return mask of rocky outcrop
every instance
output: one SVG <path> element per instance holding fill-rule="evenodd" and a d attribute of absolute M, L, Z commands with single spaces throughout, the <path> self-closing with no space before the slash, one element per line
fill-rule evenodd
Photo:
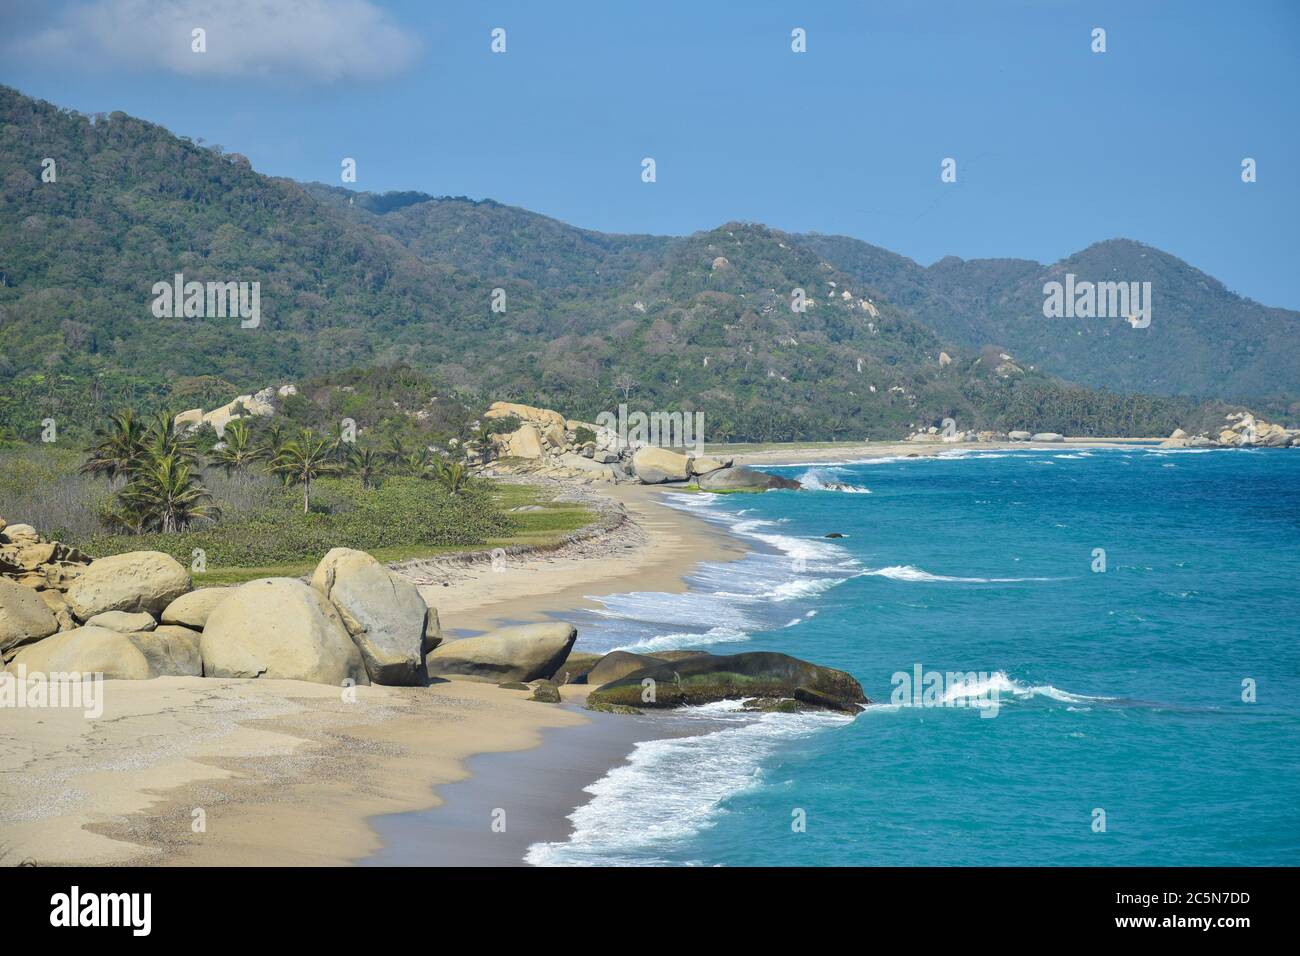
<path fill-rule="evenodd" d="M 1172 448 L 1210 448 L 1265 447 L 1273 448 L 1300 447 L 1300 429 L 1288 429 L 1274 423 L 1267 422 L 1248 412 L 1226 414 L 1223 424 L 1213 436 L 1204 433 L 1192 435 L 1178 427 L 1168 438 L 1161 443 L 1161 447 Z"/>
<path fill-rule="evenodd" d="M 792 707 L 857 714 L 868 702 L 858 681 L 845 672 L 823 667 L 782 654 L 763 652 L 753 652 L 734 655 L 701 654 L 671 662 L 656 663 L 625 675 L 592 691 L 588 697 L 588 705 L 621 705 L 627 707 L 665 708 L 704 704 L 726 699 L 768 698 L 795 701 Z"/>
<path fill-rule="evenodd" d="M 76 619 L 83 622 L 105 611 L 147 612 L 155 617 L 175 599 L 191 589 L 189 573 L 172 556 L 156 551 L 140 551 L 120 554 L 98 559 L 88 566 L 67 590 L 66 598 L 68 605 Z"/>
<path fill-rule="evenodd" d="M 1032 436 L 1031 432 L 1019 430 L 1014 430 L 1009 432 L 1008 433 L 1008 440 L 1015 442 L 1025 442 L 1031 440 Z"/>
<path fill-rule="evenodd" d="M 190 431 L 204 424 L 211 425 L 219 437 L 223 436 L 225 427 L 231 421 L 245 416 L 268 417 L 276 414 L 280 403 L 286 398 L 297 393 L 297 387 L 292 384 L 270 386 L 253 393 L 237 396 L 225 405 L 205 413 L 202 408 L 189 409 L 177 414 L 174 419 L 174 425 L 179 430 Z"/>
<path fill-rule="evenodd" d="M 75 548 L 44 539 L 32 526 L 20 523 L 8 524 L 0 517 L 0 578 L 40 591 L 51 590 L 64 592 L 90 562 L 90 558 Z"/>
<path fill-rule="evenodd" d="M 361 655 L 334 607 L 321 592 L 294 578 L 265 578 L 243 584 L 213 610 L 202 633 L 200 644 L 204 675 L 211 677 L 280 678 L 339 685 L 349 680 L 359 683 L 369 683 Z"/>
<path fill-rule="evenodd" d="M 1064 436 L 1058 433 L 1046 432 L 1032 434 L 1031 441 L 1045 443 L 1059 443 L 1064 441 Z"/>
<path fill-rule="evenodd" d="M 418 684 L 425 682 L 424 656 L 443 640 L 437 613 L 426 605 L 415 585 L 388 569 L 366 552 L 339 547 L 328 552 L 313 572 L 311 585 L 288 578 L 261 579 L 236 588 L 214 587 L 190 591 L 190 577 L 175 560 L 160 552 L 133 552 L 102 558 L 81 568 L 66 594 L 49 588 L 40 590 L 0 577 L 0 660 L 15 660 L 22 650 L 43 645 L 40 654 L 26 655 L 30 671 L 48 660 L 67 662 L 75 656 L 68 642 L 47 643 L 51 637 L 74 632 L 95 638 L 86 650 L 97 661 L 114 655 L 110 676 L 135 679 L 160 675 L 268 677 L 336 683 L 351 679 L 359 683 Z M 20 524 L 13 547 L 46 544 Z M 107 632 L 124 636 L 129 642 L 105 643 Z"/>
<path fill-rule="evenodd" d="M 736 466 L 715 471 L 699 477 L 698 482 L 700 489 L 714 492 L 737 491 L 753 492 L 780 489 L 798 489 L 802 486 L 798 480 L 773 475 L 744 466 Z"/>
<path fill-rule="evenodd" d="M 494 683 L 518 681 L 524 682 L 553 678 L 565 661 L 576 637 L 576 629 L 570 624 L 556 622 L 524 625 L 500 629 L 483 635 L 444 642 L 426 656 L 427 673 L 430 677 L 453 676 Z"/>
<path fill-rule="evenodd" d="M 363 552 L 339 554 L 343 549 L 333 549 L 320 564 L 329 566 L 313 574 L 313 585 L 332 603 L 361 654 L 368 676 L 372 682 L 391 685 L 412 685 L 422 683 L 428 608 L 415 585 L 393 573 Z"/>
<path fill-rule="evenodd" d="M 35 590 L 0 578 L 0 658 L 7 656 L 18 648 L 41 640 L 58 631 L 59 625 L 55 615 Z"/>
<path fill-rule="evenodd" d="M 693 458 L 682 450 L 652 445 L 598 424 L 570 419 L 553 410 L 514 403 L 496 402 L 484 414 L 485 420 L 517 419 L 520 424 L 513 432 L 493 434 L 485 448 L 474 442 L 466 448 L 471 465 L 492 467 L 494 474 L 535 474 L 583 483 L 638 481 L 644 483 L 683 482 L 731 464 L 731 459 Z"/>

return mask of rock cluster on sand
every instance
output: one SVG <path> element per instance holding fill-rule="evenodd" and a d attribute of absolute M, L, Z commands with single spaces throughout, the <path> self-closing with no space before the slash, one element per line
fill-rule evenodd
<path fill-rule="evenodd" d="M 178 562 L 162 552 L 130 552 L 89 562 L 74 581 L 60 610 L 69 622 L 64 628 L 37 588 L 0 577 L 0 655 L 7 671 L 101 674 L 110 679 L 146 679 L 161 676 L 292 679 L 331 684 L 423 685 L 430 677 L 453 676 L 479 680 L 534 682 L 551 680 L 567 658 L 577 633 L 570 624 L 550 623 L 508 628 L 443 644 L 437 611 L 427 606 L 415 585 L 362 551 L 336 547 L 320 561 L 308 583 L 295 578 L 264 578 L 233 587 L 191 588 L 190 576 Z M 558 692 L 533 686 L 534 700 L 558 700 Z M 38 538 L 17 525 L 19 541 Z"/>
<path fill-rule="evenodd" d="M 567 419 L 557 411 L 514 403 L 495 402 L 484 415 L 489 420 L 516 418 L 521 424 L 512 432 L 493 435 L 490 448 L 469 447 L 470 463 L 483 466 L 495 458 L 494 471 L 504 474 L 537 474 L 582 482 L 627 482 L 647 484 L 687 483 L 730 467 L 733 459 L 713 456 L 695 456 L 680 448 L 661 447 L 623 438 L 615 431 L 597 424 Z M 799 487 L 788 483 L 778 487 Z"/>
<path fill-rule="evenodd" d="M 0 578 L 0 657 L 11 672 L 21 668 L 28 673 L 102 673 L 106 678 L 143 679 L 161 676 L 199 676 L 202 672 L 199 650 L 199 629 L 158 623 L 168 607 L 191 588 L 189 575 L 176 560 L 160 552 L 145 551 L 113 556 L 94 561 L 83 557 L 75 575 L 66 575 L 65 590 L 43 587 L 39 578 L 24 586 Z M 37 604 L 47 616 L 41 617 Z"/>
<path fill-rule="evenodd" d="M 1003 432 L 989 430 L 943 431 L 935 425 L 916 431 L 908 436 L 906 441 L 914 443 L 961 443 L 1030 442 L 1051 443 L 1064 442 L 1065 438 L 1061 434 L 1052 432 L 1033 432 L 1018 430 Z"/>
<path fill-rule="evenodd" d="M 298 680 L 342 686 L 371 683 L 411 685 L 444 678 L 476 680 L 530 692 L 529 701 L 560 703 L 565 683 L 594 684 L 588 703 L 594 710 L 636 714 L 643 707 L 671 707 L 742 698 L 750 710 L 791 711 L 814 709 L 855 713 L 867 700 L 851 675 L 780 654 L 752 653 L 724 656 L 689 650 L 642 656 L 621 650 L 604 655 L 570 654 L 578 633 L 570 623 L 548 622 L 510 627 L 444 642 L 435 610 L 426 605 L 415 586 L 364 552 L 336 547 L 320 561 L 310 579 L 262 578 L 238 586 L 192 590 L 189 574 L 174 558 L 157 551 L 129 552 L 89 562 L 73 580 L 60 611 L 72 625 L 64 628 L 44 597 L 48 589 L 0 577 L 0 657 L 5 671 L 30 675 L 101 675 L 107 679 L 141 680 L 164 676 Z M 22 525 L 5 543 L 21 547 L 41 541 Z M 762 480 L 731 475 L 730 482 Z"/>
<path fill-rule="evenodd" d="M 18 523 L 9 524 L 0 516 L 0 588 L 7 582 L 35 591 L 57 622 L 56 630 L 69 630 L 77 625 L 67 607 L 65 595 L 70 586 L 84 571 L 91 559 L 77 549 L 44 538 L 30 525 Z M 3 619 L 5 602 L 0 596 L 0 656 L 6 651 Z"/>
<path fill-rule="evenodd" d="M 1248 412 L 1226 414 L 1223 427 L 1212 437 L 1206 434 L 1190 435 L 1181 428 L 1176 429 L 1160 446 L 1171 448 L 1300 447 L 1300 429 L 1289 429 L 1260 419 Z"/>
<path fill-rule="evenodd" d="M 628 712 L 637 708 L 665 708 L 704 704 L 728 699 L 753 701 L 755 709 L 788 711 L 825 710 L 855 714 L 868 702 L 859 683 L 849 674 L 782 654 L 763 652 L 722 655 L 691 651 L 674 659 L 615 651 L 608 655 L 587 673 L 587 683 L 599 685 L 586 698 L 590 709 Z"/>

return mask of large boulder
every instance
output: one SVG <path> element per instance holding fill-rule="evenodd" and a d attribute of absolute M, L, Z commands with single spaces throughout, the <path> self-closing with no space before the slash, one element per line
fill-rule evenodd
<path fill-rule="evenodd" d="M 191 588 L 190 576 L 183 566 L 169 555 L 155 551 L 141 551 L 120 554 L 98 559 L 89 565 L 67 590 L 67 602 L 74 616 L 83 622 L 96 615 L 108 611 L 147 612 L 156 617 L 173 601 Z"/>
<path fill-rule="evenodd" d="M 16 545 L 34 545 L 40 543 L 40 535 L 33 526 L 23 523 L 8 524 L 0 535 L 9 543 Z"/>
<path fill-rule="evenodd" d="M 647 667 L 663 664 L 664 660 L 649 656 L 621 650 L 610 652 L 600 659 L 598 663 L 587 672 L 587 684 L 595 686 L 600 686 L 617 680 L 629 674 Z"/>
<path fill-rule="evenodd" d="M 1018 430 L 1008 431 L 1008 440 L 1014 442 L 1022 442 L 1029 441 L 1033 437 L 1031 433 L 1027 431 Z"/>
<path fill-rule="evenodd" d="M 796 480 L 773 475 L 744 466 L 738 466 L 714 471 L 699 477 L 698 482 L 700 489 L 711 491 L 763 491 L 771 489 L 799 489 L 802 485 Z"/>
<path fill-rule="evenodd" d="M 22 649 L 5 668 L 16 674 L 21 667 L 29 674 L 100 674 L 106 679 L 147 679 L 157 676 L 146 657 L 128 635 L 104 628 L 84 626 L 70 631 L 61 632 Z"/>
<path fill-rule="evenodd" d="M 42 593 L 0 577 L 0 655 L 5 655 L 15 648 L 35 642 L 47 637 L 60 629 L 56 615 L 42 598 Z"/>
<path fill-rule="evenodd" d="M 128 634 L 136 632 L 152 631 L 157 627 L 157 621 L 146 612 L 107 611 L 92 617 L 86 621 L 86 626 L 100 627 Z"/>
<path fill-rule="evenodd" d="M 485 413 L 485 417 L 491 419 L 516 417 L 525 422 L 531 422 L 540 424 L 544 426 L 557 425 L 563 430 L 567 423 L 563 415 L 555 411 L 521 404 L 504 402 L 494 402 Z"/>
<path fill-rule="evenodd" d="M 633 455 L 632 464 L 634 472 L 643 483 L 652 484 L 673 481 L 684 481 L 691 476 L 691 456 L 679 451 L 651 446 L 639 448 Z"/>
<path fill-rule="evenodd" d="M 725 468 L 730 468 L 734 460 L 731 458 L 702 457 L 691 460 L 691 472 L 696 476 L 710 473 Z"/>
<path fill-rule="evenodd" d="M 207 619 L 218 604 L 232 593 L 234 589 L 227 587 L 210 587 L 195 590 L 182 595 L 167 606 L 161 614 L 161 620 L 164 625 L 177 625 L 201 631 L 205 627 Z"/>
<path fill-rule="evenodd" d="M 427 673 L 430 677 L 455 676 L 495 683 L 551 679 L 565 661 L 576 637 L 576 630 L 571 624 L 557 622 L 524 625 L 500 629 L 479 636 L 444 642 L 426 656 Z"/>
<path fill-rule="evenodd" d="M 1058 433 L 1036 433 L 1032 435 L 1031 440 L 1035 442 L 1048 443 L 1056 443 L 1064 441 L 1064 437 Z"/>
<path fill-rule="evenodd" d="M 200 644 L 201 632 L 177 625 L 162 625 L 150 631 L 128 634 L 128 638 L 145 657 L 149 664 L 151 676 L 202 676 L 203 672 Z"/>
<path fill-rule="evenodd" d="M 422 683 L 424 675 L 421 669 L 423 664 L 428 608 L 415 585 L 376 563 L 343 562 L 334 569 L 331 587 L 324 593 L 338 611 L 347 630 L 359 649 L 367 672 L 373 683 L 394 685 L 412 685 Z"/>
<path fill-rule="evenodd" d="M 764 698 L 791 699 L 804 708 L 829 710 L 855 714 L 868 702 L 858 681 L 845 672 L 823 667 L 782 654 L 763 652 L 753 652 L 734 655 L 701 654 L 674 661 L 655 664 L 632 672 L 591 692 L 588 703 L 661 708 L 704 704 L 726 699 Z M 646 680 L 653 681 L 653 694 L 647 694 Z"/>
<path fill-rule="evenodd" d="M 289 578 L 264 578 L 241 585 L 209 615 L 200 643 L 204 674 L 209 677 L 280 678 L 339 685 L 346 680 L 368 683 L 361 654 L 334 607 L 319 591 L 298 580 Z"/>
<path fill-rule="evenodd" d="M 529 424 L 525 424 L 507 437 L 506 452 L 508 456 L 526 459 L 541 459 L 544 455 L 541 436 L 536 426 Z"/>
<path fill-rule="evenodd" d="M 556 459 L 557 466 L 585 474 L 599 480 L 613 481 L 617 478 L 613 467 L 609 464 L 596 461 L 578 454 L 567 453 L 560 456 Z"/>

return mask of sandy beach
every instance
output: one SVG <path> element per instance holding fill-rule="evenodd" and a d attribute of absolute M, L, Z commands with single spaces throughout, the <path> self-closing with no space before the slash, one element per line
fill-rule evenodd
<path fill-rule="evenodd" d="M 567 813 L 582 800 L 581 789 L 625 757 L 636 740 L 672 732 L 656 720 L 594 715 L 580 709 L 585 687 L 568 685 L 560 707 L 529 701 L 527 693 L 469 681 L 443 681 L 426 688 L 360 687 L 350 701 L 336 687 L 292 681 L 171 677 L 145 681 L 106 681 L 104 716 L 88 721 L 79 710 L 7 708 L 0 712 L 0 864 L 330 865 L 362 861 L 410 863 L 517 863 L 532 840 L 564 838 Z M 629 590 L 678 591 L 697 563 L 739 558 L 745 546 L 704 522 L 661 503 L 662 496 L 680 492 L 635 485 L 590 487 L 625 508 L 629 519 L 610 533 L 548 552 L 510 557 L 503 563 L 440 561 L 420 566 L 421 593 L 439 612 L 445 633 L 460 637 L 507 623 L 537 620 L 591 604 L 590 597 Z M 737 461 L 758 465 L 920 455 L 1002 446 L 882 444 L 762 449 L 737 455 Z M 523 809 L 502 839 L 480 840 L 487 812 L 510 798 Z M 429 833 L 413 829 L 410 814 L 440 806 L 448 792 L 453 804 Z M 546 739 L 545 758 L 492 757 L 536 747 Z M 379 832 L 401 836 L 402 852 L 386 846 Z M 478 779 L 455 789 L 474 769 Z"/>
<path fill-rule="evenodd" d="M 565 816 L 583 787 L 650 733 L 627 719 L 588 714 L 580 708 L 585 687 L 566 686 L 561 707 L 531 702 L 527 693 L 469 681 L 445 681 L 426 688 L 359 687 L 350 702 L 334 687 L 303 682 L 172 677 L 145 681 L 105 681 L 103 717 L 88 721 L 78 709 L 5 708 L 0 714 L 0 864 L 327 865 L 359 861 L 383 848 L 369 818 L 436 807 L 442 799 L 434 789 L 467 778 L 467 757 L 535 748 L 547 731 L 588 725 L 594 716 L 603 727 L 624 723 L 588 747 L 594 760 L 573 762 L 574 771 L 532 801 L 551 808 L 545 828 L 516 827 L 514 832 L 563 837 Z M 640 486 L 601 487 L 626 508 L 631 521 L 609 536 L 548 553 L 510 559 L 502 571 L 485 564 L 447 564 L 422 591 L 450 634 L 478 632 L 502 622 L 532 620 L 589 603 L 587 596 L 636 589 L 680 590 L 683 576 L 699 561 L 737 558 L 745 549 L 688 515 L 657 503 L 663 492 Z M 515 861 L 523 856 L 516 840 L 486 844 L 484 861 L 502 861 L 501 848 L 509 844 Z M 474 853 L 461 849 L 456 862 L 474 862 Z"/>

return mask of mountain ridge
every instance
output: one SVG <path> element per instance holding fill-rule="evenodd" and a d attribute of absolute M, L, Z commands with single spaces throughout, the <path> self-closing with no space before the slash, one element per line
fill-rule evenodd
<path fill-rule="evenodd" d="M 988 269 L 941 260 L 929 269 L 855 239 L 829 262 L 820 239 L 738 221 L 682 237 L 604 234 L 491 200 L 431 197 L 417 190 L 377 195 L 258 174 L 240 156 L 192 144 L 157 125 L 119 113 L 91 119 L 0 86 L 0 161 L 10 171 L 0 183 L 0 380 L 10 379 L 0 416 L 33 415 L 21 395 L 92 381 L 112 395 L 144 391 L 164 403 L 177 382 L 209 377 L 245 388 L 372 364 L 409 363 L 432 371 L 445 389 L 473 400 L 507 397 L 588 417 L 631 395 L 649 407 L 707 410 L 719 436 L 770 440 L 861 434 L 883 437 L 948 416 L 972 427 L 1034 427 L 1092 432 L 1180 425 L 1195 407 L 1186 400 L 1094 393 L 1047 374 L 1013 347 L 966 344 L 958 334 L 972 329 L 927 318 L 938 302 L 960 317 L 982 314 L 971 302 L 998 302 L 1007 293 L 988 285 Z M 148 314 L 149 288 L 179 272 L 196 281 L 260 281 L 267 320 L 252 334 L 211 319 L 156 319 Z M 59 156 L 58 183 L 40 182 L 42 156 Z M 794 288 L 803 288 L 811 305 L 801 313 L 791 309 Z M 1008 348 L 1016 361 L 995 357 Z"/>

